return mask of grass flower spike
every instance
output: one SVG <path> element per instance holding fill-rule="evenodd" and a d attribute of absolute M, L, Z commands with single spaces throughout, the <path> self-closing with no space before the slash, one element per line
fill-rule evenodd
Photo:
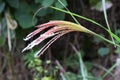
<path fill-rule="evenodd" d="M 47 23 L 46 23 L 36 26 L 38 29 L 34 31 L 27 35 L 25 39 L 23 40 L 27 41 L 28 40 L 37 34 L 46 29 L 50 29 L 48 30 L 42 34 L 36 39 L 34 40 L 29 44 L 28 45 L 28 46 L 23 49 L 22 52 L 26 51 L 27 50 L 32 49 L 34 46 L 39 44 L 46 39 L 50 37 L 53 37 L 50 41 L 45 44 L 35 55 L 35 57 L 39 57 L 40 55 L 44 53 L 44 50 L 45 52 L 47 48 L 55 41 L 60 37 L 67 33 L 75 31 L 79 31 L 89 33 L 91 33 L 91 31 L 82 26 L 71 22 L 65 21 L 51 21 Z"/>

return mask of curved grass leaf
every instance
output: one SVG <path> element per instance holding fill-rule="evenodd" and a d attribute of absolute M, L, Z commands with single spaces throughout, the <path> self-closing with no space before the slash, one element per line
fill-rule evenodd
<path fill-rule="evenodd" d="M 92 23 L 96 25 L 97 25 L 105 30 L 110 34 L 113 35 L 111 36 L 115 38 L 114 39 L 118 41 L 119 42 L 120 42 L 120 38 L 115 34 L 106 28 L 104 26 L 93 20 L 85 17 L 71 12 L 64 10 L 62 10 L 62 9 L 51 6 L 51 8 L 57 10 L 68 14 L 71 15 L 71 14 L 76 17 L 83 19 Z"/>

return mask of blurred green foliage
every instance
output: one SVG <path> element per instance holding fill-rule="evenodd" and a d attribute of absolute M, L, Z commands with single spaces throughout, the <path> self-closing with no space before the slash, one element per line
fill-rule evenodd
<path fill-rule="evenodd" d="M 50 6 L 54 6 L 58 8 L 63 9 L 64 7 L 60 4 L 58 0 L 21 0 L 0 0 L 0 47 L 1 47 L 5 46 L 8 39 L 8 28 L 10 31 L 11 40 L 13 43 L 13 39 L 19 39 L 19 42 L 21 42 L 16 44 L 19 46 L 15 47 L 21 49 L 22 46 L 22 49 L 25 44 L 22 41 L 24 36 L 30 32 L 33 31 L 34 26 L 35 25 L 40 24 L 49 20 L 63 20 L 65 17 L 65 13 L 54 10 L 49 8 Z M 29 52 L 28 54 L 23 56 L 26 65 L 34 74 L 33 80 L 41 80 L 39 79 L 46 80 L 57 80 L 58 72 L 58 67 L 57 69 L 55 65 L 52 65 L 52 69 L 49 70 L 49 68 L 51 68 L 50 64 L 52 64 L 52 61 L 50 60 L 48 60 L 44 62 L 40 59 L 36 58 L 34 58 L 34 53 L 36 52 Z M 66 61 L 65 67 L 66 66 L 70 68 L 77 71 L 79 68 L 79 61 L 78 57 L 74 52 L 73 54 L 65 59 Z M 103 57 L 109 54 L 110 53 L 110 49 L 106 47 L 98 47 L 97 50 L 98 55 L 102 57 Z M 6 21 L 7 18 L 6 18 L 5 14 L 8 13 L 9 10 L 9 14 L 11 18 L 10 21 L 11 21 L 10 24 L 13 25 L 12 22 L 15 20 L 17 23 L 17 27 L 14 29 L 7 26 L 8 24 Z M 71 80 L 76 80 L 77 78 L 81 79 L 81 77 L 78 72 L 78 74 L 77 74 L 71 71 L 71 72 L 68 71 L 67 73 Z M 94 37 L 93 40 L 94 43 L 97 44 L 103 43 L 104 42 L 100 39 L 96 37 Z M 91 63 L 87 62 L 85 62 L 85 64 L 87 68 L 88 71 L 92 70 L 93 66 Z M 91 6 L 95 5 L 101 0 L 89 0 Z M 42 8 L 36 15 L 34 20 L 32 21 L 33 17 L 33 16 L 38 9 L 39 9 Z M 67 0 L 61 0 L 66 7 L 67 5 Z M 117 52 L 120 56 L 120 50 L 118 47 L 116 50 L 116 54 Z M 116 34 L 120 35 L 120 30 L 116 30 Z M 90 76 L 93 76 L 92 72 L 89 72 Z M 46 66 L 49 66 L 45 69 L 44 70 L 44 66 L 48 65 Z M 85 56 L 87 56 L 83 54 L 83 58 Z M 33 22 L 34 22 L 34 25 L 32 23 Z M 93 53 L 92 56 L 94 55 Z M 84 51 L 83 52 L 84 54 Z M 54 74 L 51 74 L 52 73 Z M 52 77 L 53 76 L 55 77 Z"/>
<path fill-rule="evenodd" d="M 29 54 L 24 55 L 23 60 L 24 58 L 25 64 L 28 68 L 29 68 L 32 73 L 35 73 L 33 75 L 33 79 L 31 80 L 57 80 L 57 76 L 58 68 L 57 66 L 53 66 L 50 64 L 52 64 L 51 60 L 46 60 L 45 62 L 38 58 L 35 58 L 34 55 L 35 51 L 32 51 L 28 53 Z"/>
<path fill-rule="evenodd" d="M 18 39 L 19 37 L 22 38 L 32 29 L 33 29 L 34 25 L 39 24 L 46 21 L 50 20 L 54 20 L 55 19 L 60 20 L 58 19 L 63 20 L 65 17 L 65 13 L 64 13 L 50 9 L 49 6 L 53 6 L 61 8 L 61 9 L 64 8 L 57 0 L 36 0 L 32 1 L 28 0 L 0 0 L 0 46 L 4 46 L 6 41 L 6 39 L 8 36 L 7 31 L 8 33 L 7 28 L 8 28 L 5 15 L 9 10 L 9 14 L 11 18 L 10 26 L 11 24 L 13 27 L 13 20 L 17 22 L 17 29 L 16 27 L 13 31 L 13 29 L 9 28 L 10 32 L 10 36 L 15 35 L 17 35 L 13 38 L 17 37 Z M 33 16 L 38 9 L 43 8 L 41 7 L 45 7 L 39 11 L 35 17 L 35 18 L 32 22 Z M 67 4 L 66 0 L 62 0 L 62 1 L 65 5 L 66 7 L 67 5 Z M 11 34 L 11 32 L 13 33 L 15 34 Z M 31 23 L 34 22 L 34 24 Z"/>

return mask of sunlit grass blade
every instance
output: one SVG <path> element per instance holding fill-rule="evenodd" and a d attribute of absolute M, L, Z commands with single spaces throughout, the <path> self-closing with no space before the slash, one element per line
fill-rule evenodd
<path fill-rule="evenodd" d="M 109 25 L 107 16 L 105 4 L 105 0 L 102 0 L 102 4 L 104 15 L 105 20 L 107 25 L 108 30 L 111 32 L 110 25 Z M 115 43 L 115 42 L 111 33 L 110 34 L 111 38 L 114 43 Z"/>
<path fill-rule="evenodd" d="M 113 33 L 109 30 L 107 30 L 111 35 L 111 36 L 115 38 L 115 40 L 117 40 L 120 44 L 120 37 L 117 36 L 117 35 Z"/>

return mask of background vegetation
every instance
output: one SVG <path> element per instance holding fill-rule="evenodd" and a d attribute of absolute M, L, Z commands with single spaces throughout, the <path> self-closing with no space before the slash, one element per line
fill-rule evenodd
<path fill-rule="evenodd" d="M 120 72 L 119 60 L 120 52 L 120 48 L 114 47 L 113 45 L 109 44 L 98 38 L 84 33 L 78 33 L 76 32 L 68 34 L 62 37 L 53 44 L 46 52 L 46 54 L 44 54 L 39 58 L 34 58 L 34 56 L 33 56 L 36 51 L 40 49 L 40 45 L 29 51 L 24 53 L 21 53 L 22 49 L 30 42 L 24 42 L 23 39 L 27 34 L 34 30 L 35 30 L 35 25 L 50 21 L 51 20 L 66 20 L 74 22 L 73 18 L 70 16 L 62 12 L 50 8 L 50 6 L 53 6 L 64 10 L 64 6 L 60 4 L 61 3 L 57 0 L 0 0 L 0 80 L 116 80 L 114 79 L 119 80 Z M 61 0 L 63 3 L 70 11 L 89 18 L 94 20 L 100 23 L 105 26 L 106 26 L 103 10 L 101 10 L 102 2 L 99 0 Z M 120 17 L 120 1 L 118 0 L 107 0 L 108 5 L 112 5 L 110 6 L 112 7 L 106 8 L 108 19 L 109 24 L 111 29 L 115 34 L 119 36 L 120 34 L 120 27 L 119 29 L 120 23 L 119 25 L 120 20 L 119 15 Z M 104 30 L 97 26 L 85 20 L 77 18 L 77 19 L 82 25 L 91 30 L 109 39 L 111 39 L 110 35 Z M 36 11 L 41 8 L 42 7 L 43 7 L 36 15 L 34 20 L 33 21 L 33 17 Z M 44 45 L 44 41 L 43 43 L 42 45 Z M 87 79 L 84 77 L 85 75 Z"/>

